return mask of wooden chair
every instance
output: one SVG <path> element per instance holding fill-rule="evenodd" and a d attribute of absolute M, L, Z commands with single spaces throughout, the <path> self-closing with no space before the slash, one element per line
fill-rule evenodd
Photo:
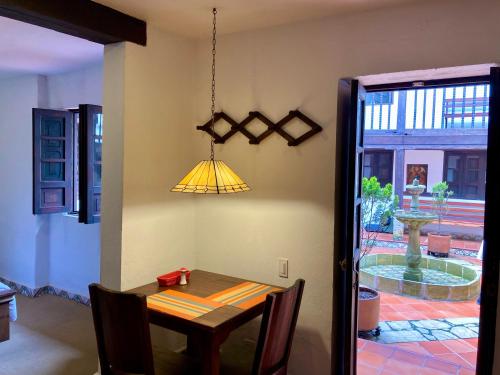
<path fill-rule="evenodd" d="M 294 334 L 301 302 L 305 281 L 299 278 L 293 286 L 283 291 L 272 293 L 267 296 L 258 340 L 251 372 L 252 375 L 283 375 L 287 374 L 287 368 Z M 225 363 L 225 357 L 223 354 L 222 368 L 224 374 L 243 374 L 250 373 L 249 368 L 242 368 L 243 366 L 250 367 L 245 365 L 245 359 L 235 358 L 242 353 L 228 353 L 228 364 Z"/>
<path fill-rule="evenodd" d="M 112 291 L 97 284 L 90 284 L 89 289 L 101 371 L 101 375 L 123 375 L 134 374 L 155 375 L 166 374 L 173 375 L 187 374 L 191 375 L 197 373 L 194 363 L 181 355 L 174 353 L 153 353 L 147 309 L 146 296 L 137 294 Z"/>

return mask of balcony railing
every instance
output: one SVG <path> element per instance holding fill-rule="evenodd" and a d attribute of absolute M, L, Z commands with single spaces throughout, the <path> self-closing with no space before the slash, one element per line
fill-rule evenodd
<path fill-rule="evenodd" d="M 455 129 L 484 129 L 488 127 L 489 105 L 489 93 L 490 89 L 488 84 L 472 84 L 470 85 L 441 88 L 435 88 L 367 93 L 365 108 L 365 130 L 392 132 L 410 130 Z"/>

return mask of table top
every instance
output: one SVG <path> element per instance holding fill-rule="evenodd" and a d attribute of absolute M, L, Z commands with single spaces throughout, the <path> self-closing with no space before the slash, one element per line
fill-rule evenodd
<path fill-rule="evenodd" d="M 184 333 L 188 333 L 193 330 L 200 330 L 212 331 L 232 329 L 258 316 L 263 312 L 265 301 L 257 305 L 246 310 L 236 307 L 228 305 L 222 306 L 199 317 L 189 320 L 184 319 L 173 315 L 159 312 L 149 309 L 150 319 L 151 323 L 156 324 Z M 166 287 L 160 287 L 157 282 L 151 283 L 128 291 L 149 296 L 167 290 L 173 290 L 189 294 L 200 297 L 206 297 L 250 280 L 247 280 L 201 270 L 192 270 L 188 285 L 177 285 Z"/>

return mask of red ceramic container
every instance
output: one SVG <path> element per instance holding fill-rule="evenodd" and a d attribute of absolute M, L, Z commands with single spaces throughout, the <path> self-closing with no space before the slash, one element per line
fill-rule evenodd
<path fill-rule="evenodd" d="M 164 287 L 176 285 L 180 282 L 181 274 L 182 273 L 178 270 L 157 277 L 157 280 L 160 287 Z M 186 279 L 189 281 L 191 271 L 187 271 L 186 274 Z"/>

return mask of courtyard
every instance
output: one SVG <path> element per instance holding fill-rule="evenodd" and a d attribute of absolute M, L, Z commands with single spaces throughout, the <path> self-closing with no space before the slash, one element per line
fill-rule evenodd
<path fill-rule="evenodd" d="M 464 301 L 430 300 L 378 291 L 380 295 L 380 335 L 361 333 L 358 342 L 358 374 L 474 374 L 476 365 L 480 307 L 476 299 Z M 482 241 L 452 239 L 449 260 L 465 264 L 481 273 L 482 262 L 477 256 Z M 392 234 L 379 233 L 370 254 L 405 254 L 408 239 L 406 233 L 401 241 L 395 241 Z M 422 254 L 427 254 L 427 236 L 421 235 L 420 242 Z"/>

